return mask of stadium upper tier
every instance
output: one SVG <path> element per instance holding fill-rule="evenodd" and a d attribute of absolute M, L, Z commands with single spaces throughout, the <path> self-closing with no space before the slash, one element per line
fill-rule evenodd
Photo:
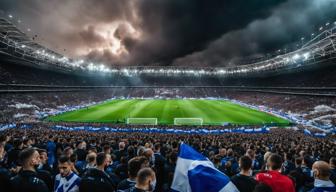
<path fill-rule="evenodd" d="M 328 29 L 324 30 L 320 28 L 320 33 L 298 49 L 287 53 L 278 55 L 258 62 L 230 67 L 170 67 L 148 66 L 128 66 L 108 68 L 102 64 L 96 64 L 82 60 L 76 60 L 70 59 L 47 48 L 35 42 L 8 20 L 0 17 L 0 51 L 1 57 L 22 64 L 34 67 L 70 73 L 74 73 L 84 75 L 92 75 L 103 74 L 106 76 L 112 75 L 133 76 L 144 75 L 163 76 L 184 76 L 215 76 L 223 78 L 230 77 L 248 77 L 259 76 L 263 74 L 292 70 L 296 70 L 319 64 L 329 64 L 336 59 L 336 23 L 333 23 Z"/>

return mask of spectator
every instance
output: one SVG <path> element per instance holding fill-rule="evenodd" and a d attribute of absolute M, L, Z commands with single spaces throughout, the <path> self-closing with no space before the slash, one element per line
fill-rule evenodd
<path fill-rule="evenodd" d="M 123 155 L 120 159 L 120 164 L 118 165 L 117 166 L 115 170 L 116 175 L 122 180 L 126 179 L 128 177 L 127 158 L 124 156 Z"/>
<path fill-rule="evenodd" d="M 5 191 L 9 191 L 10 189 L 10 172 L 4 167 L 5 163 L 5 142 L 1 142 L 0 145 L 0 189 L 3 189 Z"/>
<path fill-rule="evenodd" d="M 295 190 L 293 182 L 290 178 L 281 174 L 280 171 L 283 162 L 281 156 L 280 156 L 276 154 L 273 154 L 268 157 L 267 162 L 267 166 L 269 170 L 263 173 L 258 173 L 256 176 L 256 180 L 259 182 L 264 183 L 268 185 L 272 188 L 273 192 L 295 192 Z"/>
<path fill-rule="evenodd" d="M 11 191 L 16 192 L 47 192 L 49 191 L 48 187 L 44 181 L 40 179 L 39 178 L 37 173 L 36 172 L 35 168 L 39 163 L 39 156 L 40 156 L 38 152 L 35 148 L 29 148 L 22 150 L 19 155 L 19 159 L 22 165 L 22 169 L 18 174 L 18 175 L 12 178 L 11 181 Z"/>
<path fill-rule="evenodd" d="M 315 180 L 314 181 L 314 188 L 310 191 L 313 192 L 334 192 L 336 191 L 336 187 L 334 183 L 331 181 L 330 180 L 330 170 L 329 164 L 323 161 L 316 161 L 313 165 L 313 167 L 312 168 Z"/>
<path fill-rule="evenodd" d="M 52 135 L 50 135 L 47 144 L 48 161 L 48 164 L 52 169 L 56 161 L 56 145 L 54 141 L 54 139 Z"/>
<path fill-rule="evenodd" d="M 77 192 L 79 191 L 80 177 L 74 173 L 71 169 L 72 168 L 72 164 L 69 157 L 63 155 L 59 158 L 58 162 L 59 174 L 56 175 L 55 180 L 55 184 L 54 191 L 57 192 Z"/>
<path fill-rule="evenodd" d="M 109 192 L 114 191 L 115 188 L 114 183 L 115 183 L 105 171 L 105 169 L 109 164 L 109 160 L 106 153 L 101 152 L 103 153 L 98 153 L 96 160 L 97 164 L 97 168 L 91 168 L 87 169 L 82 178 L 79 188 L 81 192 Z"/>
<path fill-rule="evenodd" d="M 148 162 L 147 158 L 139 156 L 131 159 L 128 163 L 128 178 L 121 181 L 118 185 L 118 190 L 125 190 L 130 188 L 134 186 L 136 182 L 136 179 L 138 171 L 142 168 L 147 167 Z"/>
<path fill-rule="evenodd" d="M 138 172 L 135 186 L 129 189 L 128 191 L 131 192 L 143 192 L 147 191 L 151 192 L 155 190 L 156 184 L 155 172 L 150 168 L 143 168 Z"/>
<path fill-rule="evenodd" d="M 52 170 L 48 163 L 48 159 L 47 152 L 45 149 L 38 149 L 38 151 L 40 155 L 40 162 L 37 168 L 37 170 L 44 170 L 50 172 L 48 173 L 52 173 Z"/>
<path fill-rule="evenodd" d="M 8 150 L 7 159 L 8 157 L 7 162 L 7 164 L 9 168 L 17 168 L 15 167 L 19 165 L 18 161 L 19 157 L 20 150 L 21 151 L 23 148 L 23 141 L 20 139 L 15 139 L 13 142 L 13 147 L 9 152 Z"/>
<path fill-rule="evenodd" d="M 329 163 L 331 170 L 331 174 L 330 179 L 336 186 L 336 157 L 332 157 L 332 159 L 331 157 Z"/>
<path fill-rule="evenodd" d="M 86 158 L 86 164 L 85 169 L 94 168 L 96 167 L 96 156 L 97 156 L 95 152 L 92 152 L 88 153 L 88 154 Z"/>
<path fill-rule="evenodd" d="M 118 151 L 115 152 L 117 162 L 118 161 L 122 160 L 121 159 L 121 157 L 123 157 L 127 156 L 127 151 L 125 149 L 125 144 L 126 146 L 125 141 L 124 143 L 123 141 L 119 143 L 118 147 L 119 147 Z"/>
<path fill-rule="evenodd" d="M 39 164 L 36 169 L 37 174 L 38 172 L 38 177 L 44 181 L 48 187 L 51 192 L 53 189 L 53 184 L 52 171 L 49 166 L 47 162 L 47 158 L 48 159 L 46 150 L 42 149 L 37 149 L 40 155 L 39 161 L 40 160 Z"/>
<path fill-rule="evenodd" d="M 284 158 L 285 156 L 285 160 L 283 164 L 283 173 L 286 175 L 290 173 L 291 171 L 295 169 L 295 164 L 293 162 L 293 158 L 291 153 L 290 152 L 286 152 L 288 153 L 285 153 Z"/>
<path fill-rule="evenodd" d="M 239 159 L 239 163 L 240 173 L 232 177 L 232 181 L 238 189 L 240 191 L 248 192 L 252 192 L 254 189 L 257 183 L 251 176 L 252 176 L 252 160 L 247 156 L 243 156 Z"/>
<path fill-rule="evenodd" d="M 291 177 L 295 180 L 296 186 L 295 185 L 296 191 L 303 191 L 305 186 L 305 182 L 309 179 L 302 171 L 301 165 L 302 163 L 302 158 L 299 157 L 295 159 L 295 169 L 288 174 Z"/>

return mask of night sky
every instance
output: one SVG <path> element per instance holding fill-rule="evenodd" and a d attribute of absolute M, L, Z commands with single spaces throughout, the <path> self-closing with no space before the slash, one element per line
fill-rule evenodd
<path fill-rule="evenodd" d="M 41 44 L 64 55 L 74 58 L 83 58 L 108 65 L 131 65 L 194 66 L 227 66 L 236 65 L 239 59 L 249 57 L 258 57 L 285 47 L 293 42 L 300 41 L 301 37 L 310 38 L 311 33 L 317 32 L 318 28 L 328 22 L 333 24 L 336 18 L 336 0 L 0 0 L 0 7 L 1 15 L 8 18 L 9 13 L 13 16 L 12 20 L 21 30 L 32 29 L 27 34 Z M 18 19 L 22 23 L 17 23 Z"/>

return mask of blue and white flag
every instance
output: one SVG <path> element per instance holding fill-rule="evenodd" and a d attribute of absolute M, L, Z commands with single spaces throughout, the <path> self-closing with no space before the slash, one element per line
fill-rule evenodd
<path fill-rule="evenodd" d="M 312 135 L 311 131 L 307 129 L 304 129 L 304 134 L 308 135 Z"/>
<path fill-rule="evenodd" d="M 184 192 L 205 192 L 203 191 L 212 192 L 239 192 L 235 185 L 231 182 L 229 177 L 214 167 L 213 163 L 207 158 L 193 149 L 193 148 L 185 144 L 181 144 L 176 166 L 173 180 L 171 188 L 173 191 Z"/>

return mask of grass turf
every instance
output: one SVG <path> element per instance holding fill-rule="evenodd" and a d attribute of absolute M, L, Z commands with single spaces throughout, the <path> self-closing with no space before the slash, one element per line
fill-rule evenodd
<path fill-rule="evenodd" d="M 219 100 L 184 100 L 180 99 L 164 100 L 159 100 L 155 99 L 151 100 L 131 99 L 127 99 L 125 100 L 114 100 L 74 111 L 67 112 L 54 116 L 50 116 L 45 120 L 57 122 L 81 122 L 126 123 L 126 118 L 158 118 L 158 124 L 163 125 L 170 125 L 174 124 L 174 118 L 203 118 L 203 125 L 221 125 L 225 122 L 240 125 L 255 125 L 268 124 L 287 125 L 291 122 L 264 112 L 259 111 L 236 104 L 229 101 Z"/>

